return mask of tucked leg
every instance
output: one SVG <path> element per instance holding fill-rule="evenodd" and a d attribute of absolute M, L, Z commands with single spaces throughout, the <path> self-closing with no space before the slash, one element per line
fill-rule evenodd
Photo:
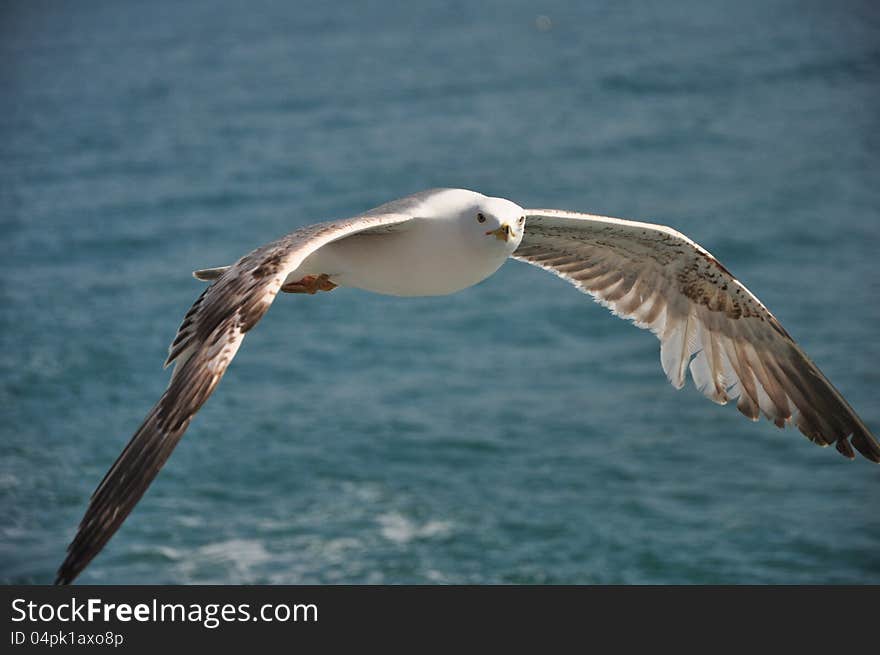
<path fill-rule="evenodd" d="M 316 276 L 312 275 L 306 276 L 297 281 L 284 284 L 281 288 L 281 292 L 292 293 L 306 293 L 312 295 L 319 291 L 330 291 L 336 288 L 337 285 L 329 281 L 329 275 L 324 274 Z"/>

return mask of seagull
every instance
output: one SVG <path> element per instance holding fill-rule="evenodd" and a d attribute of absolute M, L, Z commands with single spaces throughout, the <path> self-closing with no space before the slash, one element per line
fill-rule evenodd
<path fill-rule="evenodd" d="M 216 387 L 246 335 L 264 315 L 279 292 L 309 295 L 346 286 L 394 296 L 448 295 L 477 284 L 495 273 L 510 257 L 558 275 L 612 311 L 659 337 L 662 369 L 676 389 L 684 386 L 688 369 L 698 390 L 718 405 L 734 400 L 740 412 L 755 422 L 762 415 L 779 427 L 793 423 L 809 440 L 824 447 L 833 443 L 841 454 L 853 460 L 855 449 L 871 462 L 880 463 L 880 445 L 856 413 L 765 306 L 710 253 L 684 235 L 662 225 L 559 210 L 524 209 L 511 201 L 461 189 L 432 189 L 395 200 L 351 218 L 308 225 L 252 251 L 230 266 L 194 271 L 195 278 L 211 283 L 188 310 L 170 347 L 165 366 L 174 365 L 169 385 L 96 489 L 57 574 L 56 584 L 70 584 L 103 548 L 146 491 L 200 409 Z"/>

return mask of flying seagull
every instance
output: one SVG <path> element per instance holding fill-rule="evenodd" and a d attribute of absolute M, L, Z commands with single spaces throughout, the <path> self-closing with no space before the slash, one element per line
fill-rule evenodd
<path fill-rule="evenodd" d="M 683 387 L 688 368 L 698 390 L 719 405 L 738 398 L 737 409 L 754 421 L 762 414 L 780 428 L 791 422 L 813 442 L 823 446 L 834 444 L 842 455 L 854 459 L 854 448 L 874 463 L 880 463 L 880 446 L 861 419 L 764 305 L 711 254 L 684 235 L 666 226 L 558 210 L 524 209 L 510 201 L 460 189 L 433 189 L 395 200 L 355 217 L 305 226 L 242 257 L 231 266 L 195 271 L 195 278 L 212 282 L 187 312 L 170 347 L 165 365 L 175 364 L 170 383 L 93 494 L 55 582 L 69 584 L 102 549 L 141 498 L 224 373 L 247 332 L 261 319 L 279 292 L 313 294 L 342 286 L 399 296 L 445 295 L 470 287 L 489 277 L 510 257 L 557 274 L 619 315 L 659 336 L 662 368 L 675 388 Z"/>

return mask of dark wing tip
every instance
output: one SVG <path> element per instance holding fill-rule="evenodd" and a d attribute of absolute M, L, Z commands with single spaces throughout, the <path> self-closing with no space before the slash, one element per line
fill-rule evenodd
<path fill-rule="evenodd" d="M 880 463 L 880 444 L 871 434 L 866 431 L 858 428 L 852 435 L 851 440 L 852 445 L 867 459 L 875 463 Z"/>
<path fill-rule="evenodd" d="M 116 531 L 124 520 L 124 516 L 114 525 L 107 528 L 95 537 L 85 541 L 81 539 L 83 532 L 81 528 L 74 541 L 68 548 L 68 553 L 65 559 L 58 569 L 54 583 L 56 585 L 67 585 L 73 582 L 103 548 Z"/>
<path fill-rule="evenodd" d="M 67 549 L 67 554 L 64 560 L 57 570 L 54 585 L 68 585 L 79 575 L 97 554 L 112 534 L 107 535 L 106 539 L 101 540 L 101 545 L 97 547 L 83 548 L 83 536 L 86 519 L 79 526 L 76 536 Z"/>
<path fill-rule="evenodd" d="M 68 557 L 57 571 L 55 580 L 53 584 L 57 586 L 62 585 L 68 585 L 74 580 L 84 567 L 85 565 L 77 567 Z"/>

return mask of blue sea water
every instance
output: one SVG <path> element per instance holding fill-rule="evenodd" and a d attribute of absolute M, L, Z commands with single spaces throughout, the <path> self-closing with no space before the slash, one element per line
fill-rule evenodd
<path fill-rule="evenodd" d="M 352 214 L 425 187 L 460 186 L 510 198 L 523 206 L 557 207 L 668 223 L 711 250 L 767 304 L 874 430 L 880 433 L 880 275 L 880 14 L 874 4 L 774 1 L 637 3 L 633 2 L 260 2 L 8 2 L 0 6 L 0 323 L 0 582 L 50 583 L 92 491 L 168 382 L 161 363 L 181 317 L 202 288 L 190 271 L 229 263 L 254 247 L 304 224 Z M 663 378 L 656 338 L 615 318 L 559 279 L 512 261 L 487 282 L 451 297 L 400 300 L 344 289 L 312 297 L 282 296 L 246 341 L 223 381 L 129 520 L 79 580 L 87 583 L 880 583 L 880 468 L 812 445 L 796 431 L 749 423 L 734 408 L 712 406 L 691 385 L 677 392 Z"/>

